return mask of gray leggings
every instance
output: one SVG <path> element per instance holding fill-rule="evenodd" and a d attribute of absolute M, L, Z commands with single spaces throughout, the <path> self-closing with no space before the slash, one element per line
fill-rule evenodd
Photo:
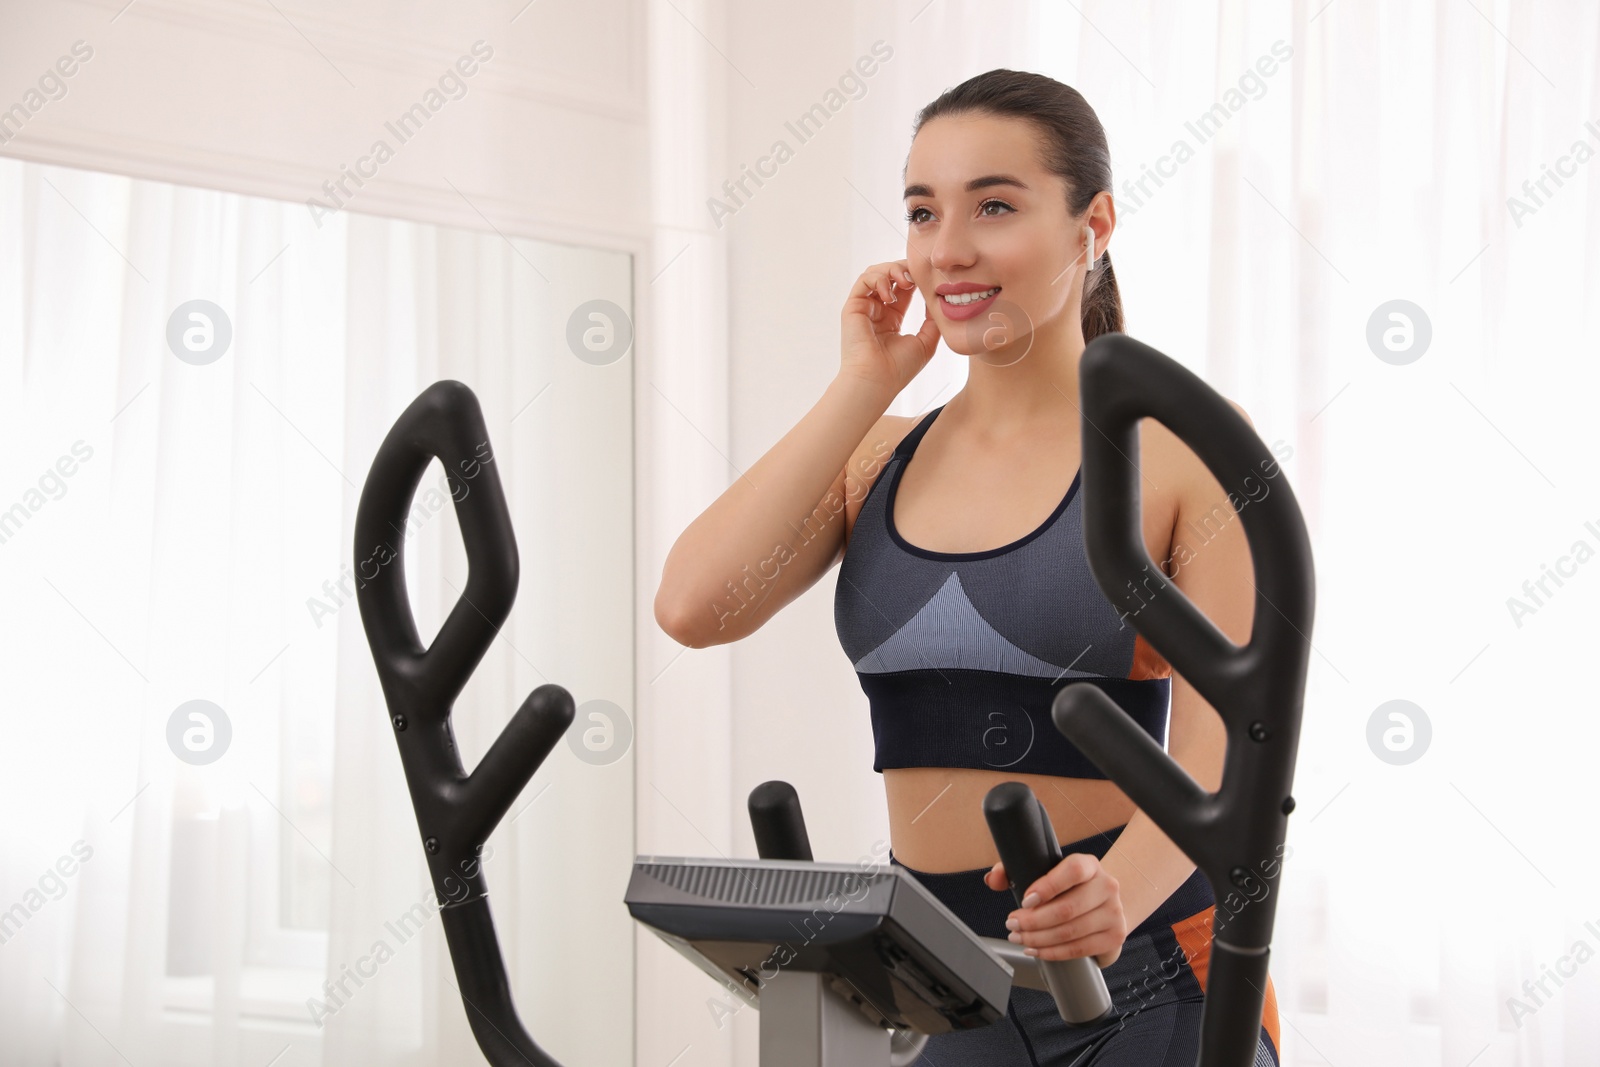
<path fill-rule="evenodd" d="M 930 1036 L 916 1067 L 1171 1067 L 1193 1067 L 1198 1058 L 1204 974 L 1210 957 L 1204 948 L 1214 896 L 1204 876 L 1198 870 L 1127 937 L 1117 961 L 1102 971 L 1114 1004 L 1110 1018 L 1095 1027 L 1072 1027 L 1063 1022 L 1051 997 L 1042 990 L 1013 989 L 1007 1017 L 985 1028 Z M 980 936 L 1006 938 L 1005 919 L 1016 906 L 1010 891 L 994 892 L 981 880 L 988 868 L 948 873 L 928 873 L 905 868 Z M 1267 1002 L 1253 1067 L 1278 1067 L 1276 1003 L 1269 980 Z M 1119 827 L 1063 846 L 1063 853 L 1088 852 L 1102 858 L 1123 828 Z"/>

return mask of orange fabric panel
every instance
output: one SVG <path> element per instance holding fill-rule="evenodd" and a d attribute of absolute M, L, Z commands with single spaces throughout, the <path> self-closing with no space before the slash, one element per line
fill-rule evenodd
<path fill-rule="evenodd" d="M 1164 658 L 1140 633 L 1136 636 L 1133 660 L 1129 679 L 1148 679 L 1170 677 L 1173 670 Z"/>
<path fill-rule="evenodd" d="M 1173 932 L 1202 989 L 1206 986 L 1210 958 L 1209 947 L 1212 937 L 1212 918 L 1215 910 L 1213 906 L 1171 925 Z M 1274 987 L 1269 972 L 1264 997 L 1262 1021 L 1281 1059 L 1280 1023 Z"/>

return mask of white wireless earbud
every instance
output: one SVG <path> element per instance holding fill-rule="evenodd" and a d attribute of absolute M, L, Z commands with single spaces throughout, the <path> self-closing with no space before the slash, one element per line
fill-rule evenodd
<path fill-rule="evenodd" d="M 1091 226 L 1086 225 L 1083 228 L 1086 240 L 1086 259 L 1087 265 L 1086 270 L 1093 270 L 1096 258 L 1095 247 L 1095 233 Z"/>

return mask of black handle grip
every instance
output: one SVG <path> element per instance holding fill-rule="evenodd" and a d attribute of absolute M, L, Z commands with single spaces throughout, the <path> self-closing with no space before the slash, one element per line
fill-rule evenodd
<path fill-rule="evenodd" d="M 1218 903 L 1213 916 L 1214 946 L 1202 1026 L 1201 1067 L 1247 1067 L 1252 1062 L 1264 1000 L 1266 970 L 1300 728 L 1314 605 L 1314 577 L 1309 538 L 1297 501 L 1269 448 L 1226 400 L 1178 362 L 1124 334 L 1101 334 L 1088 344 L 1080 363 L 1083 459 L 1081 489 L 1087 555 L 1099 588 L 1163 657 L 1223 717 L 1229 737 L 1219 791 L 1208 794 L 1097 686 L 1070 683 L 1056 696 L 1051 715 L 1058 729 L 1089 756 L 1196 864 L 1210 882 Z M 1147 555 L 1142 534 L 1138 422 L 1154 416 L 1188 445 L 1216 478 L 1245 531 L 1254 568 L 1254 616 L 1249 643 L 1236 647 Z"/>
<path fill-rule="evenodd" d="M 1026 783 L 1007 782 L 995 786 L 984 796 L 984 813 L 1017 905 L 1021 906 L 1028 887 L 1060 863 L 1063 857 L 1047 812 Z M 1092 957 L 1079 957 L 1065 960 L 1043 960 L 1039 962 L 1063 1020 L 1075 1026 L 1098 1022 L 1109 1015 L 1113 1006 L 1100 968 Z"/>
<path fill-rule="evenodd" d="M 749 795 L 748 807 L 759 858 L 812 861 L 813 856 L 798 796 L 792 785 L 779 779 L 759 784 Z"/>
<path fill-rule="evenodd" d="M 1017 903 L 1020 908 L 1027 887 L 1061 862 L 1062 855 L 1049 821 L 1031 788 L 1021 782 L 1006 782 L 993 787 L 983 801 L 984 814 Z"/>
<path fill-rule="evenodd" d="M 560 1067 L 525 1031 L 514 1006 L 490 910 L 480 858 L 486 839 L 574 719 L 574 702 L 565 688 L 549 683 L 533 690 L 470 775 L 464 771 L 451 729 L 451 707 L 509 614 L 518 583 L 518 555 L 507 507 L 480 408 L 470 389 L 460 382 L 441 381 L 424 390 L 397 420 L 378 451 L 361 494 L 355 522 L 355 551 L 358 604 L 403 764 L 459 988 L 475 1039 L 493 1067 Z M 436 457 L 444 464 L 469 564 L 467 586 L 429 647 L 421 645 L 404 580 L 404 552 L 410 503 L 430 461 Z"/>

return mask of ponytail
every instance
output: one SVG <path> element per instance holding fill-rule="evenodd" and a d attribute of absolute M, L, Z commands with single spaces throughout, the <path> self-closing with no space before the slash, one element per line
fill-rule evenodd
<path fill-rule="evenodd" d="M 1085 343 L 1104 333 L 1123 332 L 1123 311 L 1117 282 L 1108 252 L 1101 254 L 1100 264 L 1088 273 L 1082 300 L 1082 330 Z"/>

